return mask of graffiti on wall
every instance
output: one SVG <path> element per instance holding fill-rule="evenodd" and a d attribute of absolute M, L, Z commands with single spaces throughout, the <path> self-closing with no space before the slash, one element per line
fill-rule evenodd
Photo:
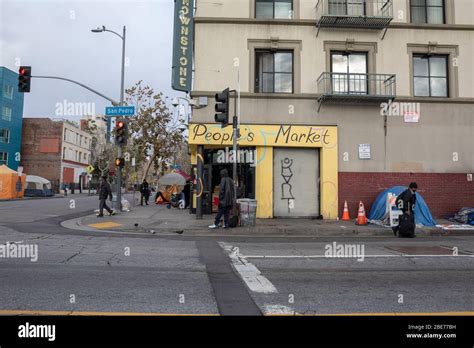
<path fill-rule="evenodd" d="M 295 198 L 292 192 L 292 185 L 290 182 L 293 176 L 293 173 L 291 168 L 293 164 L 293 160 L 287 157 L 281 160 L 281 175 L 283 179 L 283 182 L 281 186 L 282 190 L 282 194 L 281 199 L 288 201 L 288 207 L 289 213 L 291 208 L 294 204 L 294 200 Z"/>

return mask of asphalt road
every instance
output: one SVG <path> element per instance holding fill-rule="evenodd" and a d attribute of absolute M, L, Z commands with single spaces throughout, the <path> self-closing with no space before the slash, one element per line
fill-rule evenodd
<path fill-rule="evenodd" d="M 474 237 L 421 237 L 410 241 L 384 237 L 320 238 L 316 240 L 309 238 L 227 238 L 139 235 L 133 236 L 68 230 L 58 225 L 62 220 L 90 212 L 97 204 L 97 197 L 76 197 L 40 200 L 0 202 L 0 243 L 14 242 L 38 247 L 38 260 L 34 262 L 27 258 L 0 258 L 0 314 L 26 313 L 51 311 L 78 312 L 105 312 L 195 314 L 248 314 L 252 315 L 290 313 L 319 314 L 329 313 L 432 312 L 474 312 L 474 296 L 472 290 L 474 279 Z M 338 245 L 360 247 L 361 254 L 354 257 L 327 257 L 328 248 L 334 246 L 333 241 Z M 75 199 L 72 209 L 70 199 Z"/>

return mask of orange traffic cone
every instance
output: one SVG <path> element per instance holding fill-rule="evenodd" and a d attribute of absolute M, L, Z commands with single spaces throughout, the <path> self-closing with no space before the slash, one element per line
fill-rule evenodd
<path fill-rule="evenodd" d="M 348 210 L 347 201 L 345 200 L 343 212 L 342 219 L 344 221 L 350 221 L 349 211 Z"/>
<path fill-rule="evenodd" d="M 367 219 L 365 213 L 364 205 L 360 200 L 359 206 L 358 215 L 356 223 L 356 225 L 367 225 Z"/>

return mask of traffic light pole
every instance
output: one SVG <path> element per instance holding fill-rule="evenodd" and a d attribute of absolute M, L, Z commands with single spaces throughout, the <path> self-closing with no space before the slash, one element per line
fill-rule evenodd
<path fill-rule="evenodd" d="M 233 146 L 234 156 L 233 171 L 234 187 L 235 197 L 237 197 L 238 182 L 237 177 L 237 161 L 238 155 L 237 153 L 238 149 L 238 145 L 237 141 L 240 134 L 240 96 L 241 92 L 240 83 L 240 68 L 238 65 L 237 70 L 237 78 L 238 82 L 237 95 L 237 100 L 235 104 L 235 113 L 233 119 Z"/>
<path fill-rule="evenodd" d="M 94 93 L 111 102 L 113 106 L 120 106 L 119 102 L 116 101 L 93 89 L 79 82 L 75 81 L 71 79 L 61 77 L 49 76 L 31 76 L 31 78 L 36 78 L 55 79 L 62 80 L 70 82 L 78 85 Z"/>
<path fill-rule="evenodd" d="M 122 58 L 121 81 L 120 102 L 120 106 L 124 106 L 124 83 L 125 61 L 125 54 L 126 32 L 126 28 L 124 25 L 123 29 L 122 44 L 123 42 L 122 49 Z M 118 175 L 117 176 L 117 191 L 118 209 L 120 213 L 122 210 L 121 196 L 122 178 L 122 169 L 120 165 L 117 170 Z M 123 148 L 122 144 L 119 144 L 118 149 L 118 157 L 121 158 L 123 157 Z"/>

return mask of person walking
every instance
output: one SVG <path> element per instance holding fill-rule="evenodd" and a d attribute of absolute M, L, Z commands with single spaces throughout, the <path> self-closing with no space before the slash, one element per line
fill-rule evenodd
<path fill-rule="evenodd" d="M 99 217 L 104 217 L 103 213 L 104 207 L 110 215 L 115 215 L 115 212 L 110 209 L 107 205 L 106 201 L 108 197 L 112 202 L 112 191 L 110 185 L 107 180 L 107 179 L 104 175 L 101 179 L 100 187 L 99 192 L 99 198 L 100 202 L 99 209 L 99 215 L 96 216 Z"/>
<path fill-rule="evenodd" d="M 399 218 L 399 225 L 393 228 L 394 235 L 400 237 L 404 236 L 413 237 L 415 236 L 415 223 L 414 212 L 416 201 L 416 192 L 418 187 L 415 181 L 410 184 L 408 189 L 404 191 L 397 197 L 395 202 L 397 207 L 401 210 L 403 214 Z"/>
<path fill-rule="evenodd" d="M 140 201 L 141 202 L 140 205 L 143 206 L 143 201 L 145 200 L 146 205 L 148 205 L 149 198 L 150 196 L 150 192 L 149 183 L 144 179 L 140 187 L 141 198 Z"/>
<path fill-rule="evenodd" d="M 232 207 L 234 203 L 235 197 L 234 183 L 228 175 L 227 169 L 222 169 L 220 173 L 221 177 L 219 188 L 219 201 L 218 212 L 216 216 L 214 224 L 209 226 L 210 229 L 214 229 L 219 227 L 220 221 L 223 216 L 224 218 L 224 228 L 229 228 L 229 214 Z"/>

